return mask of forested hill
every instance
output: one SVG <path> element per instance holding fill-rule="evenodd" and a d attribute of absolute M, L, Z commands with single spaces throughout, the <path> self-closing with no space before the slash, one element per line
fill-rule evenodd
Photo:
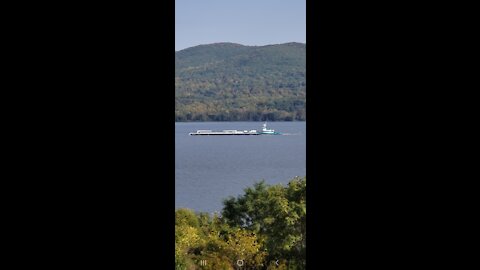
<path fill-rule="evenodd" d="M 283 120 L 288 121 L 305 120 L 306 80 L 306 45 L 299 43 L 289 43 L 276 45 L 258 46 L 247 46 L 231 43 L 218 43 L 207 45 L 202 45 L 175 52 L 175 121 L 274 121 Z"/>

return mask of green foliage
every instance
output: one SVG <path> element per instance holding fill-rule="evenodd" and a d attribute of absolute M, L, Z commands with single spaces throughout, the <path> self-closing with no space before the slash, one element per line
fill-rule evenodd
<path fill-rule="evenodd" d="M 192 265 L 192 261 L 188 255 L 192 250 L 194 248 L 199 244 L 201 240 L 197 229 L 187 225 L 183 225 L 177 226 L 176 224 L 175 229 L 175 263 L 177 269 L 186 269 Z"/>
<path fill-rule="evenodd" d="M 244 268 L 253 268 L 257 269 L 261 267 L 267 254 L 261 250 L 261 245 L 258 240 L 256 234 L 243 229 L 237 228 L 235 231 L 228 235 L 224 251 L 228 256 L 233 261 L 240 259 L 244 260 Z"/>
<path fill-rule="evenodd" d="M 291 180 L 287 186 L 277 185 L 269 186 L 262 181 L 245 190 L 244 195 L 234 198 L 225 199 L 222 216 L 197 213 L 187 209 L 178 209 L 175 213 L 176 220 L 175 229 L 175 255 L 176 269 L 180 270 L 189 269 L 236 269 L 236 260 L 243 259 L 245 264 L 241 269 L 305 269 L 306 231 L 306 178 L 296 178 Z M 279 267 L 273 263 L 277 258 L 281 258 Z M 208 265 L 202 266 L 198 263 L 202 260 L 206 260 Z"/>
<path fill-rule="evenodd" d="M 182 209 L 178 209 L 175 213 L 175 224 L 180 226 L 185 225 L 197 228 L 199 227 L 199 220 L 195 213 L 193 211 L 189 209 L 181 208 Z"/>
<path fill-rule="evenodd" d="M 244 195 L 237 198 L 230 198 L 224 201 L 225 207 L 223 213 L 223 217 L 226 222 L 232 226 L 237 225 L 250 231 L 255 232 L 265 237 L 265 247 L 269 255 L 269 259 L 278 258 L 284 258 L 292 262 L 301 262 L 305 261 L 306 255 L 306 178 L 295 178 L 285 187 L 278 185 L 267 187 L 264 182 L 257 183 L 251 188 L 247 188 Z"/>
<path fill-rule="evenodd" d="M 292 43 L 264 46 L 245 46 L 229 43 L 218 43 L 189 48 L 175 53 L 175 121 L 248 121 L 305 120 L 306 74 L 306 44 Z"/>

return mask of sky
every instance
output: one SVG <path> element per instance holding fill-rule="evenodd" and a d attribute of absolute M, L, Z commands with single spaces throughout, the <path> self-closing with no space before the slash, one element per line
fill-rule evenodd
<path fill-rule="evenodd" d="M 258 46 L 291 42 L 297 42 L 306 43 L 306 0 L 175 0 L 175 50 L 178 51 L 190 47 L 203 44 L 209 44 L 219 42 L 231 42 L 246 45 L 253 45 Z"/>

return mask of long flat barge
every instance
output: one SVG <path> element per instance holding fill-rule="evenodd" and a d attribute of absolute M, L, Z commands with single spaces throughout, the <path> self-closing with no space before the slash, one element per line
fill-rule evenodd
<path fill-rule="evenodd" d="M 259 131 L 253 129 L 251 130 L 225 130 L 221 131 L 203 130 L 198 130 L 195 132 L 190 132 L 189 135 L 280 135 L 282 134 L 274 131 L 276 130 L 271 129 L 267 129 L 267 126 L 266 121 L 263 125 L 262 130 L 261 132 L 257 132 Z"/>
<path fill-rule="evenodd" d="M 203 130 L 197 130 L 196 132 L 192 132 L 188 134 L 191 135 L 261 135 L 255 130 L 249 130 L 251 131 L 245 130 L 241 131 L 237 130 L 225 130 L 221 131 Z"/>

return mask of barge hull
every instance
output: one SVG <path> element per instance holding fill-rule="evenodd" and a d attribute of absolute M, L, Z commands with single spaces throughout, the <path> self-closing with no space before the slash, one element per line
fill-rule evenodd
<path fill-rule="evenodd" d="M 191 133 L 188 135 L 203 136 L 237 136 L 254 135 L 262 135 L 258 133 L 254 134 L 253 133 L 249 134 L 248 133 L 242 134 L 237 134 L 231 133 L 233 134 L 223 133 Z"/>

